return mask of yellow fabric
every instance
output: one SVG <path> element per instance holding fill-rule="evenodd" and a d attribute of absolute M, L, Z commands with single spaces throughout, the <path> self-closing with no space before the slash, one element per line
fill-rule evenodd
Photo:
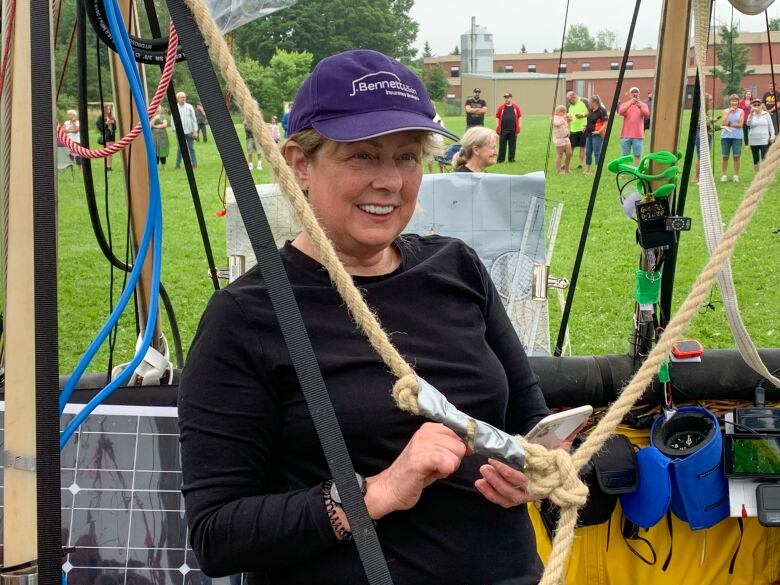
<path fill-rule="evenodd" d="M 652 566 L 637 558 L 621 535 L 621 512 L 619 503 L 612 516 L 608 539 L 608 524 L 577 528 L 572 554 L 566 569 L 566 585 L 780 585 L 780 529 L 762 527 L 755 518 L 745 519 L 741 546 L 739 526 L 736 518 L 729 518 L 706 530 L 692 531 L 687 524 L 673 517 L 671 542 L 666 518 L 648 530 L 640 529 L 640 536 L 648 540 L 655 551 L 657 559 Z M 545 562 L 551 551 L 551 544 L 536 507 L 529 506 L 540 556 Z M 637 446 L 647 445 L 647 433 L 619 427 L 618 432 L 627 436 Z M 632 540 L 631 544 L 645 559 L 652 560 L 652 553 L 647 544 L 639 540 Z M 740 546 L 735 562 L 733 574 L 729 576 L 729 566 L 738 545 Z M 672 557 L 666 572 L 662 568 L 669 553 L 672 544 Z"/>

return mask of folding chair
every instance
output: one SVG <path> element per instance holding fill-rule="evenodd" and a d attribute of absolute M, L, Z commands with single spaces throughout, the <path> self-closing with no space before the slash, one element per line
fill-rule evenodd
<path fill-rule="evenodd" d="M 57 146 L 57 166 L 58 172 L 70 168 L 71 174 L 73 178 L 74 175 L 74 163 L 70 156 L 70 151 L 68 147 L 64 146 Z"/>
<path fill-rule="evenodd" d="M 440 172 L 442 173 L 446 172 L 445 169 L 452 166 L 452 160 L 455 154 L 459 152 L 461 148 L 461 144 L 453 144 L 441 155 L 435 156 L 434 159 L 439 164 Z"/>

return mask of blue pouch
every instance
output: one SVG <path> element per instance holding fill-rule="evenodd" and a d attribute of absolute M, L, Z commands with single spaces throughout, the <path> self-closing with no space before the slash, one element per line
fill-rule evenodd
<path fill-rule="evenodd" d="M 631 521 L 641 527 L 646 529 L 652 527 L 664 517 L 672 499 L 672 491 L 671 480 L 669 471 L 670 459 L 653 446 L 649 446 L 639 450 L 636 454 L 636 458 L 639 477 L 639 487 L 635 492 L 619 495 L 620 502 L 625 516 Z"/>
<path fill-rule="evenodd" d="M 670 459 L 669 474 L 672 486 L 671 508 L 676 516 L 690 525 L 691 529 L 703 529 L 714 525 L 729 515 L 728 485 L 722 466 L 722 436 L 717 418 L 708 409 L 692 406 L 680 408 L 666 423 L 663 416 L 656 419 L 651 430 L 651 444 Z"/>

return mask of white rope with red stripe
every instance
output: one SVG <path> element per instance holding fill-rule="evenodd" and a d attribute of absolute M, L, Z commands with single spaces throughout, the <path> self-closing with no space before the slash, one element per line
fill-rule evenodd
<path fill-rule="evenodd" d="M 140 121 L 130 132 L 112 145 L 99 149 L 89 149 L 70 139 L 61 124 L 57 126 L 57 138 L 75 154 L 80 157 L 92 159 L 103 158 L 121 151 L 140 135 L 141 131 Z M 178 36 L 172 20 L 170 21 L 169 41 L 163 70 L 160 81 L 154 96 L 147 109 L 147 114 L 150 120 L 154 117 L 171 81 L 175 64 L 178 47 Z"/>

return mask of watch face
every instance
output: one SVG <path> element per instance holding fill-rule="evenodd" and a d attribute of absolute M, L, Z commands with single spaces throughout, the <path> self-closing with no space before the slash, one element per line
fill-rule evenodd
<path fill-rule="evenodd" d="M 342 504 L 342 500 L 335 482 L 333 482 L 330 492 L 330 497 L 334 504 L 341 506 Z M 360 474 L 356 473 L 356 478 L 362 493 L 364 496 L 366 493 L 366 489 L 367 487 L 365 478 Z"/>

